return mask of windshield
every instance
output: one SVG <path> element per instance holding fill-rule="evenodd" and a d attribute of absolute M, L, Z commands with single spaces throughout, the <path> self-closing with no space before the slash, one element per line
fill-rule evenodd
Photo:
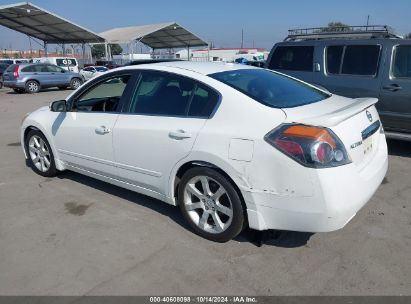
<path fill-rule="evenodd" d="M 108 71 L 108 69 L 104 67 L 95 67 L 96 71 L 99 72 L 104 72 Z"/>
<path fill-rule="evenodd" d="M 274 72 L 263 69 L 240 69 L 238 70 L 222 72 L 207 75 L 230 86 L 261 103 L 274 108 L 287 108 L 300 106 L 321 101 L 331 96 L 301 82 Z"/>
<path fill-rule="evenodd" d="M 57 65 L 62 67 L 71 66 L 76 66 L 77 64 L 76 60 L 73 58 L 69 58 L 65 59 L 56 59 L 56 63 Z"/>

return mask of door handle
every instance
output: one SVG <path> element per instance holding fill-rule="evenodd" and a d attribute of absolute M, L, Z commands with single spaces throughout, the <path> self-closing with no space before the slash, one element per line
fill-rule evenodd
<path fill-rule="evenodd" d="M 96 134 L 102 135 L 107 134 L 111 132 L 111 129 L 104 126 L 101 126 L 95 129 Z"/>
<path fill-rule="evenodd" d="M 188 133 L 187 133 L 183 130 L 178 130 L 173 132 L 169 132 L 169 137 L 176 140 L 180 140 L 185 139 L 192 138 L 192 134 Z"/>
<path fill-rule="evenodd" d="M 390 84 L 392 85 L 384 86 L 383 89 L 386 90 L 391 91 L 393 92 L 398 91 L 402 89 L 402 87 L 397 84 Z"/>

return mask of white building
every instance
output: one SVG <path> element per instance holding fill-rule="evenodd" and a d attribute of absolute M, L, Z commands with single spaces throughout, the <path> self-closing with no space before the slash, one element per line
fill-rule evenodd
<path fill-rule="evenodd" d="M 266 49 L 262 48 L 215 48 L 211 49 L 190 50 L 190 60 L 195 61 L 215 61 L 232 62 L 239 58 L 245 58 L 250 61 L 257 61 L 266 60 L 269 53 Z M 188 60 L 188 50 L 184 49 L 175 53 L 175 58 L 179 59 Z"/>

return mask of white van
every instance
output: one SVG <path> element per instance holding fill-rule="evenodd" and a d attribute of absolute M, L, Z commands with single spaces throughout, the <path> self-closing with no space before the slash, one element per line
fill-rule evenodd
<path fill-rule="evenodd" d="M 48 63 L 56 65 L 69 71 L 71 71 L 77 73 L 79 72 L 78 62 L 75 58 L 63 57 L 43 57 L 39 58 L 33 58 L 33 63 Z"/>
<path fill-rule="evenodd" d="M 1 59 L 0 58 L 0 63 L 9 64 L 9 65 L 23 63 L 29 63 L 30 61 L 30 59 L 20 58 L 12 58 L 8 59 L 5 58 Z"/>

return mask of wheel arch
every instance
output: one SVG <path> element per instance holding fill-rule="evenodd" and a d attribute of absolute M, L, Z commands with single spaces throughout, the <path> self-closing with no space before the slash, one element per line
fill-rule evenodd
<path fill-rule="evenodd" d="M 182 177 L 189 169 L 197 167 L 205 167 L 210 168 L 215 170 L 224 176 L 232 185 L 236 191 L 240 198 L 243 207 L 244 217 L 248 226 L 248 221 L 247 208 L 244 197 L 238 185 L 232 177 L 225 171 L 227 171 L 216 165 L 211 162 L 200 160 L 191 160 L 187 161 L 180 165 L 173 175 L 172 182 L 171 196 L 174 200 L 176 205 L 178 205 L 178 199 L 177 199 L 179 183 Z"/>

